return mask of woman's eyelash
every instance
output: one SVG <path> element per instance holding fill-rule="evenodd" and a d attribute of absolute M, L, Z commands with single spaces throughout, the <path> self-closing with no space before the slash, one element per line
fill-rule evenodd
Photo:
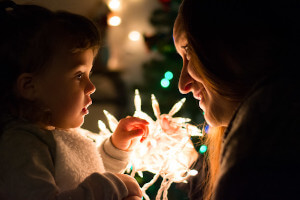
<path fill-rule="evenodd" d="M 191 59 L 190 50 L 188 44 L 184 46 L 181 47 L 185 50 L 186 57 L 188 61 L 189 60 Z"/>
<path fill-rule="evenodd" d="M 189 49 L 188 45 L 184 45 L 186 46 L 182 46 L 183 50 L 184 49 L 187 53 Z"/>

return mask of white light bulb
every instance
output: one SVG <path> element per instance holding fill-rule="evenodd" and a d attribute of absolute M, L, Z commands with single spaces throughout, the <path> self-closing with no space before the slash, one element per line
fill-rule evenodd
<path fill-rule="evenodd" d="M 116 11 L 120 9 L 120 1 L 118 0 L 112 0 L 111 1 L 110 0 L 108 4 L 109 8 L 113 11 Z"/>
<path fill-rule="evenodd" d="M 128 36 L 130 40 L 134 41 L 138 41 L 140 39 L 141 35 L 138 31 L 131 31 Z"/>
<path fill-rule="evenodd" d="M 111 26 L 119 26 L 120 25 L 122 20 L 121 19 L 121 18 L 117 16 L 113 16 L 108 19 L 108 24 Z"/>
<path fill-rule="evenodd" d="M 194 176 L 198 174 L 198 171 L 194 169 L 193 169 L 189 171 L 189 174 L 192 176 Z"/>
<path fill-rule="evenodd" d="M 194 146 L 190 140 L 191 136 L 202 136 L 201 130 L 196 126 L 188 123 L 190 119 L 178 117 L 174 117 L 172 116 L 180 110 L 185 99 L 182 99 L 173 106 L 169 112 L 169 114 L 160 114 L 159 104 L 154 95 L 151 95 L 152 105 L 156 120 L 154 120 L 146 113 L 141 110 L 141 99 L 138 89 L 135 92 L 134 102 L 136 110 L 133 116 L 145 119 L 149 122 L 149 129 L 147 138 L 142 143 L 138 143 L 130 158 L 131 165 L 127 165 L 127 173 L 130 173 L 134 177 L 137 173 L 141 178 L 143 175 L 142 171 L 148 171 L 155 174 L 151 181 L 143 185 L 141 189 L 145 200 L 151 200 L 146 193 L 147 189 L 156 182 L 160 175 L 163 179 L 160 188 L 155 199 L 160 199 L 167 200 L 167 191 L 172 183 L 187 182 L 188 177 L 196 175 L 198 171 L 189 169 L 190 153 Z M 116 128 L 119 122 L 112 114 L 104 110 L 104 113 L 108 121 L 109 131 L 101 120 L 99 120 L 98 125 L 101 130 L 99 136 L 100 139 L 96 138 L 96 144 L 102 144 L 97 140 L 110 137 Z M 161 119 L 167 119 L 170 126 L 162 127 Z M 141 35 L 138 31 L 133 31 L 131 36 L 135 39 Z"/>

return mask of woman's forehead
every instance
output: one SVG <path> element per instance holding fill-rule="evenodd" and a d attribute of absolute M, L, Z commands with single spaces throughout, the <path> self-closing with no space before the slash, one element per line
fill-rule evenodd
<path fill-rule="evenodd" d="M 173 29 L 173 38 L 174 42 L 187 42 L 186 32 L 185 32 L 182 18 L 179 16 L 178 16 L 175 21 Z"/>
<path fill-rule="evenodd" d="M 186 34 L 184 31 L 177 31 L 175 27 L 175 30 L 173 34 L 173 40 L 176 46 L 178 45 L 180 48 L 180 46 L 184 46 L 187 45 L 188 42 Z"/>

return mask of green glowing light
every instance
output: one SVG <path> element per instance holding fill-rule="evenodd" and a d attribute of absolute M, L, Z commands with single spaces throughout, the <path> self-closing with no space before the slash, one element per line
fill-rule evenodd
<path fill-rule="evenodd" d="M 207 146 L 206 145 L 202 145 L 199 150 L 200 153 L 202 154 L 206 152 L 207 150 Z"/>
<path fill-rule="evenodd" d="M 164 88 L 166 88 L 170 85 L 170 81 L 167 79 L 163 78 L 160 83 L 162 84 L 160 85 Z"/>
<path fill-rule="evenodd" d="M 167 71 L 167 73 L 166 71 L 164 75 L 166 79 L 171 80 L 173 77 L 173 73 L 171 71 Z"/>

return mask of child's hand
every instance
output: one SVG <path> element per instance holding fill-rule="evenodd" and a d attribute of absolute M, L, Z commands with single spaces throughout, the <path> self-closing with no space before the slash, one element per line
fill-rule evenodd
<path fill-rule="evenodd" d="M 140 200 L 143 198 L 136 196 L 131 196 L 129 197 L 128 197 L 122 200 Z"/>
<path fill-rule="evenodd" d="M 125 151 L 129 151 L 133 149 L 133 148 L 138 142 L 142 142 L 148 135 L 149 129 L 148 130 L 148 125 L 149 123 L 145 120 L 135 117 L 127 117 L 120 120 L 118 125 L 115 131 L 112 135 L 112 144 L 117 148 Z"/>
<path fill-rule="evenodd" d="M 124 199 L 130 198 L 128 199 L 132 198 L 132 200 L 135 199 L 132 197 L 135 197 L 136 200 L 139 197 L 140 200 L 142 197 L 142 192 L 138 183 L 134 178 L 126 174 L 115 174 L 117 177 L 121 179 L 126 186 L 128 191 L 128 197 Z"/>

